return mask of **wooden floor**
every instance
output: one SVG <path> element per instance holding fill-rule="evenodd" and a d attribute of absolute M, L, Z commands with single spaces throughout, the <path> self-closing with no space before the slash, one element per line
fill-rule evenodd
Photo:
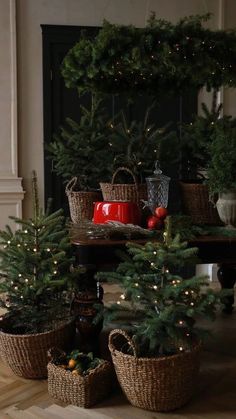
<path fill-rule="evenodd" d="M 152 419 L 198 419 L 202 418 L 211 419 L 236 419 L 236 312 L 229 316 L 219 314 L 216 321 L 212 326 L 212 339 L 206 343 L 202 357 L 202 367 L 198 387 L 195 396 L 188 405 L 173 413 L 161 413 L 149 412 L 133 407 L 129 404 L 121 393 L 115 394 L 107 400 L 93 408 L 88 410 L 79 409 L 79 413 L 76 417 L 80 419 L 90 418 L 99 419 L 139 419 L 143 418 Z M 53 404 L 63 406 L 63 404 L 56 402 L 49 397 L 47 393 L 47 381 L 27 380 L 16 377 L 0 360 L 0 418 L 4 419 L 8 417 L 19 417 L 17 416 L 5 416 L 10 406 L 17 406 L 18 409 L 24 410 L 34 406 L 46 409 Z M 54 412 L 55 406 L 46 410 L 50 416 L 30 416 L 32 417 L 71 418 L 69 410 L 65 410 L 65 416 L 60 416 L 50 412 Z M 24 419 L 28 414 L 23 412 L 24 415 L 18 416 Z"/>

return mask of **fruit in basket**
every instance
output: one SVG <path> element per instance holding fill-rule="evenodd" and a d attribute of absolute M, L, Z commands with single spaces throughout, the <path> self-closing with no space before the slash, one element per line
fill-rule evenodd
<path fill-rule="evenodd" d="M 68 366 L 70 369 L 74 369 L 75 368 L 77 363 L 76 360 L 71 358 L 68 363 Z"/>

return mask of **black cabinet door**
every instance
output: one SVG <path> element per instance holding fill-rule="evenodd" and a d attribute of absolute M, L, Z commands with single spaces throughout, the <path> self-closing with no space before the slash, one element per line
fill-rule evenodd
<path fill-rule="evenodd" d="M 61 75 L 60 66 L 65 55 L 74 44 L 79 41 L 82 31 L 86 31 L 87 35 L 95 37 L 100 28 L 94 27 L 66 26 L 58 25 L 41 25 L 42 30 L 43 50 L 43 98 L 44 140 L 44 145 L 52 141 L 53 134 L 59 131 L 60 126 L 64 124 L 66 118 L 69 117 L 78 121 L 80 116 L 80 105 L 88 105 L 90 101 L 89 95 L 80 97 L 75 89 L 69 89 L 65 87 L 64 80 Z M 170 121 L 176 126 L 181 121 L 189 121 L 194 113 L 197 111 L 197 93 L 189 92 L 182 97 L 177 96 L 158 98 L 156 107 L 152 110 L 151 119 L 157 122 L 160 127 Z M 60 208 L 64 208 L 66 214 L 69 215 L 67 199 L 65 195 L 65 185 L 60 177 L 53 172 L 52 162 L 47 157 L 47 152 L 44 148 L 45 199 L 45 203 L 49 197 L 53 197 L 53 210 Z M 106 103 L 110 116 L 125 107 L 126 114 L 129 119 L 142 120 L 146 109 L 154 99 L 146 95 L 138 96 L 134 103 L 127 105 L 128 101 L 125 95 L 109 97 Z M 176 177 L 176 168 L 170 168 L 169 173 L 172 177 Z M 175 204 L 177 202 L 176 197 L 174 197 Z"/>

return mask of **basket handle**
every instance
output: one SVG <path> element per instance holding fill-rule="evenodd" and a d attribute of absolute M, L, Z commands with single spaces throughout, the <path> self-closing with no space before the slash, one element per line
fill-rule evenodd
<path fill-rule="evenodd" d="M 71 192 L 73 191 L 73 189 L 75 186 L 78 180 L 78 178 L 77 177 L 73 177 L 67 184 L 65 190 L 65 191 L 67 195 Z"/>
<path fill-rule="evenodd" d="M 114 354 L 114 353 L 116 349 L 114 345 L 114 341 L 116 336 L 122 335 L 127 341 L 127 342 L 132 349 L 133 351 L 134 357 L 137 357 L 137 350 L 135 345 L 133 341 L 128 334 L 128 333 L 123 330 L 119 329 L 115 329 L 111 331 L 109 335 L 109 341 L 108 345 L 110 352 Z"/>
<path fill-rule="evenodd" d="M 120 167 L 118 168 L 117 168 L 112 177 L 111 183 L 113 186 L 115 179 L 116 175 L 121 171 L 125 171 L 130 174 L 134 182 L 134 183 L 136 194 L 137 203 L 139 200 L 139 193 L 137 179 L 133 172 L 129 168 L 125 167 Z"/>

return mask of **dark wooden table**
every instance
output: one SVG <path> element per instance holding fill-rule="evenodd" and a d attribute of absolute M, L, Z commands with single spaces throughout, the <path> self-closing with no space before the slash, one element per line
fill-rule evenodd
<path fill-rule="evenodd" d="M 222 288 L 223 289 L 233 289 L 236 281 L 236 238 L 232 238 L 208 236 L 202 236 L 188 242 L 190 247 L 198 247 L 199 251 L 199 257 L 202 263 L 216 263 L 219 269 L 217 275 Z M 120 249 L 124 249 L 127 242 L 132 240 L 91 239 L 81 239 L 74 234 L 72 241 L 73 245 L 74 245 L 78 264 L 89 265 L 95 265 L 97 270 L 99 270 L 116 265 L 120 261 L 116 255 L 116 250 Z M 224 311 L 227 313 L 231 313 L 233 309 L 234 299 L 233 295 L 224 299 Z M 134 240 L 135 242 L 143 244 L 150 240 L 145 238 L 140 240 Z"/>

